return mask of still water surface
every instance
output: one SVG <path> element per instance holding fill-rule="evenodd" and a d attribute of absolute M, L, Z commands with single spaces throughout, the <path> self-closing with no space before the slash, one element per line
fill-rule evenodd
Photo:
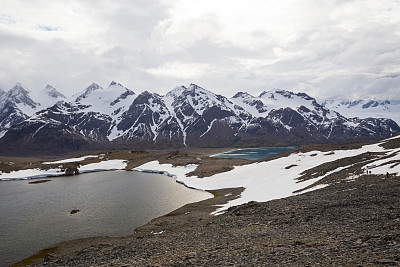
<path fill-rule="evenodd" d="M 234 158 L 242 158 L 252 160 L 257 160 L 265 158 L 279 154 L 295 148 L 295 147 L 291 146 L 293 147 L 270 147 L 250 148 L 240 149 L 221 153 L 213 155 L 213 157 Z"/>
<path fill-rule="evenodd" d="M 158 174 L 154 174 L 131 171 L 109 171 L 66 177 L 49 178 L 50 182 L 38 184 L 28 184 L 28 181 L 0 181 L 0 266 L 6 266 L 29 256 L 39 250 L 56 244 L 63 241 L 94 236 L 113 236 L 131 234 L 136 227 L 144 224 L 152 219 L 163 215 L 188 203 L 200 201 L 213 196 L 206 192 L 190 189 L 176 182 L 173 178 Z M 71 216 L 70 211 L 76 209 L 81 211 Z"/>

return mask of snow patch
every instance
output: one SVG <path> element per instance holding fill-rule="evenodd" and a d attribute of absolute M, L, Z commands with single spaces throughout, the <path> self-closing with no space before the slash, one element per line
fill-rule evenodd
<path fill-rule="evenodd" d="M 82 161 L 88 158 L 96 158 L 99 156 L 95 155 L 87 155 L 89 156 L 85 156 L 77 158 L 70 158 L 57 161 L 51 162 L 44 162 L 41 164 L 55 164 L 62 163 L 77 162 Z"/>
<path fill-rule="evenodd" d="M 316 166 L 343 158 L 357 155 L 368 152 L 384 152 L 383 148 L 376 144 L 364 146 L 358 149 L 350 150 L 338 150 L 331 154 L 327 154 L 320 151 L 313 151 L 305 153 L 294 153 L 288 156 L 264 162 L 255 163 L 241 166 L 235 166 L 233 170 L 207 177 L 201 179 L 195 176 L 191 176 L 187 177 L 187 174 L 195 169 L 194 166 L 186 168 L 182 167 L 174 167 L 170 164 L 161 164 L 157 161 L 153 161 L 139 166 L 140 169 L 151 170 L 157 170 L 157 172 L 166 172 L 175 176 L 178 181 L 184 183 L 186 186 L 203 190 L 213 190 L 225 188 L 240 187 L 244 187 L 245 189 L 239 198 L 231 201 L 217 210 L 216 213 L 221 212 L 232 206 L 238 205 L 252 201 L 258 201 L 262 202 L 286 197 L 294 195 L 293 191 L 298 191 L 312 185 L 327 175 L 316 177 L 312 179 L 300 182 L 296 179 L 301 177 L 301 173 Z M 311 188 L 299 193 L 307 192 L 323 187 L 323 185 Z M 338 172 L 346 167 L 341 167 L 329 173 Z M 296 165 L 296 168 L 285 169 L 285 166 Z"/>
<path fill-rule="evenodd" d="M 20 180 L 37 179 L 47 177 L 61 176 L 66 173 L 59 168 L 57 169 L 42 170 L 38 169 L 31 169 L 15 171 L 8 173 L 0 173 L 0 181 L 16 180 Z M 85 165 L 79 167 L 79 173 L 83 173 L 103 171 L 118 170 L 125 169 L 126 165 L 126 161 L 122 160 L 107 160 L 109 161 L 104 161 L 97 163 L 93 163 Z"/>

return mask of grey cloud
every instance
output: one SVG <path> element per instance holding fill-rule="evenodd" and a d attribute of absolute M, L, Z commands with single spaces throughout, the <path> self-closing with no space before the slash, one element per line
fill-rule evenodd
<path fill-rule="evenodd" d="M 299 31 L 295 39 L 280 47 L 267 30 L 262 28 L 249 30 L 248 34 L 253 40 L 260 41 L 260 46 L 247 47 L 236 45 L 219 34 L 220 27 L 229 25 L 223 25 L 216 15 L 199 18 L 192 18 L 174 33 L 169 32 L 169 4 L 158 0 L 114 1 L 98 0 L 100 1 L 70 1 L 77 10 L 83 10 L 83 14 L 97 26 L 99 31 L 93 46 L 85 46 L 63 38 L 43 40 L 35 37 L 22 36 L 8 32 L 0 32 L 0 87 L 7 90 L 18 80 L 33 89 L 42 89 L 48 82 L 68 96 L 82 89 L 94 81 L 106 87 L 111 80 L 115 80 L 135 91 L 151 90 L 163 94 L 177 85 L 186 85 L 192 82 L 221 94 L 232 95 L 237 91 L 248 91 L 256 96 L 263 90 L 278 88 L 296 91 L 305 91 L 316 97 L 329 97 L 334 93 L 354 97 L 397 98 L 398 92 L 399 76 L 387 77 L 400 72 L 400 48 L 400 30 L 398 24 L 389 22 L 368 21 L 350 30 L 343 26 L 343 14 L 337 18 L 329 17 L 348 5 L 349 1 L 331 1 L 329 5 L 321 4 L 316 8 L 320 13 L 309 16 L 311 28 Z M 158 76 L 148 71 L 167 65 L 172 62 L 189 64 L 209 65 L 210 69 L 192 80 L 171 76 Z M 25 1 L 26 8 L 44 8 L 48 1 Z M 37 22 L 38 28 L 45 31 L 57 30 L 58 25 Z M 0 13 L 0 23 L 12 22 L 13 18 Z M 63 1 L 53 1 L 54 5 L 66 3 Z M 274 53 L 281 48 L 281 56 Z M 98 49 L 97 44 L 108 49 Z M 247 36 L 234 36 L 239 39 Z"/>

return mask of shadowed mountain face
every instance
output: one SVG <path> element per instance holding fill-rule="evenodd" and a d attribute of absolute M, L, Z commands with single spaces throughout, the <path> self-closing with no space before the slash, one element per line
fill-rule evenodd
<path fill-rule="evenodd" d="M 48 95 L 58 98 L 58 102 L 54 101 L 46 107 L 30 98 L 28 92 L 20 86 L 14 90 L 14 94 L 3 92 L 0 96 L 0 131 L 2 135 L 0 142 L 0 154 L 27 154 L 48 153 L 57 154 L 77 150 L 116 148 L 158 148 L 181 147 L 272 146 L 297 145 L 316 143 L 329 143 L 355 141 L 372 141 L 400 134 L 400 128 L 393 120 L 384 118 L 356 118 L 346 117 L 320 104 L 313 98 L 305 94 L 279 90 L 264 92 L 256 97 L 242 91 L 231 98 L 213 93 L 193 84 L 188 87 L 177 87 L 164 96 L 146 91 L 138 95 L 119 84 L 112 82 L 106 90 L 94 83 L 68 100 L 54 88 L 47 86 Z M 32 112 L 24 112 L 24 107 Z"/>

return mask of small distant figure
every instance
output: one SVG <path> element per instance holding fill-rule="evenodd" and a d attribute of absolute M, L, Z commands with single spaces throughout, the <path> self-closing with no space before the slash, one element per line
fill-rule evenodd
<path fill-rule="evenodd" d="M 389 173 L 387 171 L 386 176 L 386 178 L 389 178 Z"/>

